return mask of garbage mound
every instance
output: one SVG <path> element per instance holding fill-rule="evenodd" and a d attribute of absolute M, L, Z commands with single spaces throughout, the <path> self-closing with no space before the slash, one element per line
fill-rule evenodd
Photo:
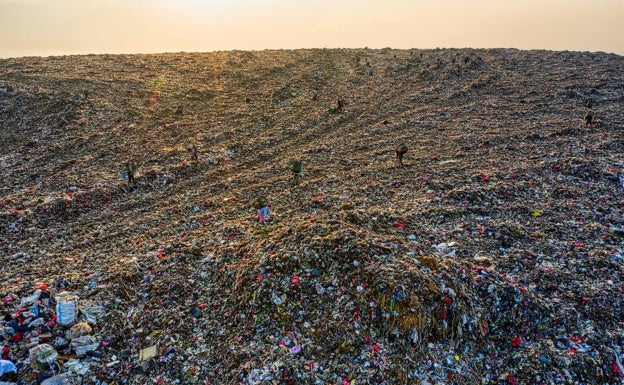
<path fill-rule="evenodd" d="M 3 268 L 0 277 L 0 382 L 12 384 L 525 384 L 624 384 L 624 286 L 623 147 L 624 58 L 607 53 L 453 49 L 419 50 L 313 49 L 308 50 L 142 55 L 94 55 L 0 60 L 0 260 Z"/>

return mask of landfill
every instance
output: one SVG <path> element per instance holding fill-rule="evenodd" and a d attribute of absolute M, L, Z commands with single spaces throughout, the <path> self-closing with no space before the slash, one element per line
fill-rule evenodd
<path fill-rule="evenodd" d="M 624 384 L 624 57 L 609 53 L 502 49 L 315 49 L 121 55 L 88 55 L 0 59 L 0 384 L 335 384 L 503 385 Z"/>

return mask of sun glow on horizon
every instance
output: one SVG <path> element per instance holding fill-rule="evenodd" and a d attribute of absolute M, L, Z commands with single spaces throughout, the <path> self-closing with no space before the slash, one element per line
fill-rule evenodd
<path fill-rule="evenodd" d="M 138 0 L 134 1 L 118 0 L 0 0 L 0 57 L 98 53 L 143 53 L 193 51 L 317 48 L 326 47 L 419 48 L 451 47 L 540 49 L 613 52 L 624 55 L 624 3 L 620 0 L 601 0 L 591 3 L 582 0 L 518 1 L 502 0 L 498 1 L 476 0 L 469 3 L 461 0 L 439 0 L 435 2 L 416 0 L 391 0 L 384 2 L 368 0 L 317 1 L 293 0 Z"/>

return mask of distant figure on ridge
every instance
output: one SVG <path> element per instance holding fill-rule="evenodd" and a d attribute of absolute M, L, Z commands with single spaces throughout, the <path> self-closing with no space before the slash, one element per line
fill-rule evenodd
<path fill-rule="evenodd" d="M 408 149 L 407 145 L 406 144 L 402 144 L 394 151 L 396 152 L 396 156 L 399 162 L 399 164 L 402 168 L 404 166 L 403 161 L 403 156 L 407 153 Z"/>

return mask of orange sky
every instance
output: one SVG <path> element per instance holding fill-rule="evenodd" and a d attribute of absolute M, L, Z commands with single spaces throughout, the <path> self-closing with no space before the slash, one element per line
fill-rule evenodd
<path fill-rule="evenodd" d="M 327 47 L 372 48 L 451 48 L 507 48 L 613 52 L 624 56 L 624 0 L 350 0 L 0 0 L 0 57 L 41 56 L 70 54 L 111 53 L 196 52 L 200 51 Z"/>

